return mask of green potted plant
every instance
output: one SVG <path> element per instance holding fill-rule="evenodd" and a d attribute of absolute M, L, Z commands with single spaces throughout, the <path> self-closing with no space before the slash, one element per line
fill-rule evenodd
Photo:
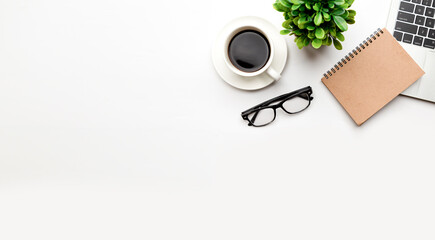
<path fill-rule="evenodd" d="M 281 35 L 294 35 L 297 46 L 300 49 L 311 44 L 316 49 L 320 48 L 322 45 L 329 46 L 333 44 L 337 50 L 342 50 L 342 43 L 345 39 L 342 33 L 348 30 L 348 24 L 354 24 L 356 12 L 349 9 L 355 0 L 277 0 L 273 5 L 276 10 L 283 13 L 285 20 L 282 25 L 285 29 L 281 31 Z"/>

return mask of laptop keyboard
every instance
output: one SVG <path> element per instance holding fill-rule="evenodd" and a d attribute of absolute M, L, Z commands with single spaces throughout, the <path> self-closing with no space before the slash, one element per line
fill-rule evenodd
<path fill-rule="evenodd" d="M 432 49 L 435 49 L 435 0 L 402 0 L 400 4 L 399 11 L 393 36 L 400 42 L 421 46 Z"/>

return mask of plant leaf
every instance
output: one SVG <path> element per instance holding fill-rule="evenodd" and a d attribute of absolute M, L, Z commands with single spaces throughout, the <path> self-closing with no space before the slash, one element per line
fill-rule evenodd
<path fill-rule="evenodd" d="M 321 13 L 317 13 L 314 19 L 314 22 L 316 26 L 318 26 L 322 23 L 323 19 L 323 18 Z"/>
<path fill-rule="evenodd" d="M 331 14 L 332 15 L 341 15 L 345 13 L 345 10 L 341 8 L 337 8 L 339 9 L 335 9 Z"/>
<path fill-rule="evenodd" d="M 334 39 L 333 38 L 333 43 L 336 49 L 338 50 L 342 50 L 342 45 L 338 40 Z"/>
<path fill-rule="evenodd" d="M 290 34 L 291 31 L 289 30 L 281 30 L 280 33 L 282 35 L 286 35 Z"/>
<path fill-rule="evenodd" d="M 312 8 L 310 4 L 308 3 L 306 3 L 305 6 L 307 9 L 311 10 Z"/>
<path fill-rule="evenodd" d="M 291 8 L 292 7 L 291 3 L 287 0 L 279 0 L 279 4 L 280 3 L 284 6 L 288 8 Z"/>
<path fill-rule="evenodd" d="M 322 45 L 322 40 L 319 39 L 315 39 L 312 41 L 312 45 L 315 49 L 319 49 Z"/>
<path fill-rule="evenodd" d="M 345 1 L 343 0 L 335 0 L 334 3 L 334 4 L 339 6 L 345 4 Z"/>
<path fill-rule="evenodd" d="M 294 34 L 298 36 L 303 34 L 303 31 L 301 30 L 296 30 L 292 32 L 294 33 Z"/>
<path fill-rule="evenodd" d="M 284 21 L 282 25 L 283 28 L 287 29 L 291 29 L 291 26 L 292 20 L 289 19 L 289 20 Z"/>
<path fill-rule="evenodd" d="M 336 31 L 335 27 L 331 28 L 330 27 L 329 31 L 331 35 L 335 37 L 336 35 Z"/>
<path fill-rule="evenodd" d="M 338 40 L 342 41 L 341 42 L 345 41 L 345 38 L 343 34 L 339 32 L 337 32 L 336 35 Z"/>
<path fill-rule="evenodd" d="M 353 24 L 356 22 L 354 21 L 356 20 L 350 19 L 345 21 L 349 24 Z"/>
<path fill-rule="evenodd" d="M 315 30 L 316 29 L 315 26 L 311 25 L 307 26 L 307 29 L 311 31 Z"/>
<path fill-rule="evenodd" d="M 304 46 L 308 46 L 310 44 L 310 40 L 307 36 L 304 40 Z"/>
<path fill-rule="evenodd" d="M 288 12 L 290 9 L 287 8 L 282 5 L 283 4 L 278 3 L 274 3 L 273 6 L 276 11 L 281 12 Z"/>
<path fill-rule="evenodd" d="M 339 15 L 345 19 L 347 19 L 349 15 L 349 12 L 346 10 L 343 14 Z"/>
<path fill-rule="evenodd" d="M 339 16 L 334 16 L 333 14 L 333 17 L 334 21 L 339 29 L 343 31 L 343 32 L 348 30 L 348 26 L 346 22 L 343 18 Z"/>
<path fill-rule="evenodd" d="M 304 46 L 304 37 L 299 37 L 296 43 L 299 49 L 302 49 Z"/>
<path fill-rule="evenodd" d="M 331 17 L 328 13 L 324 12 L 323 13 L 323 17 L 325 21 L 330 21 L 331 19 Z"/>
<path fill-rule="evenodd" d="M 354 17 L 356 15 L 356 11 L 354 10 L 348 10 L 349 12 L 349 17 Z"/>
<path fill-rule="evenodd" d="M 300 8 L 299 7 L 302 5 L 298 5 L 296 4 L 291 7 L 292 10 L 296 10 Z"/>
<path fill-rule="evenodd" d="M 309 23 L 309 22 L 307 18 L 308 17 L 300 17 L 298 21 L 298 25 L 303 24 Z"/>
<path fill-rule="evenodd" d="M 315 35 L 317 39 L 324 39 L 325 37 L 325 33 L 324 29 L 320 28 L 317 28 L 315 32 Z"/>
<path fill-rule="evenodd" d="M 296 25 L 298 25 L 299 17 L 297 17 L 293 19 L 293 23 Z"/>
<path fill-rule="evenodd" d="M 308 34 L 308 38 L 313 39 L 317 38 L 315 36 L 315 35 L 314 31 L 310 31 Z"/>

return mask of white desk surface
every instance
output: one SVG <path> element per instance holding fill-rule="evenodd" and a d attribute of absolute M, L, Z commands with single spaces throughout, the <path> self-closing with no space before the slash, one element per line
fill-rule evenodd
<path fill-rule="evenodd" d="M 400 96 L 361 127 L 357 127 L 320 81 L 322 74 L 365 37 L 386 23 L 389 1 L 357 0 L 353 7 L 358 11 L 357 22 L 348 29 L 343 52 L 331 48 L 298 50 L 288 36 L 289 60 L 281 81 L 261 91 L 246 92 L 233 89 L 219 78 L 211 63 L 211 45 L 218 31 L 233 18 L 246 15 L 260 16 L 280 27 L 283 17 L 272 8 L 273 1 L 203 1 L 83 0 L 69 1 L 47 0 L 0 0 L 0 239 L 293 239 L 297 240 L 340 239 L 434 239 L 435 209 L 435 104 Z M 241 111 L 263 100 L 309 85 L 313 87 L 315 98 L 311 107 L 302 114 L 293 116 L 279 115 L 275 124 L 265 128 L 249 128 L 239 115 Z"/>

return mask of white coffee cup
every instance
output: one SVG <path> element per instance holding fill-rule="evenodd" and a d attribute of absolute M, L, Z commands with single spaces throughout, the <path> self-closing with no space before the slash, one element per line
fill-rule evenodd
<path fill-rule="evenodd" d="M 272 68 L 271 66 L 274 56 L 274 45 L 267 33 L 266 33 L 257 27 L 248 25 L 238 28 L 230 33 L 226 38 L 225 49 L 223 49 L 226 63 L 227 67 L 236 74 L 245 77 L 254 77 L 264 73 L 268 74 L 270 77 L 276 81 L 278 81 L 281 77 L 280 73 Z M 253 72 L 247 72 L 240 70 L 233 65 L 228 55 L 228 50 L 232 39 L 239 33 L 243 31 L 248 31 L 246 30 L 251 30 L 256 31 L 260 33 L 265 37 L 269 44 L 270 52 L 269 58 L 266 64 L 262 68 L 257 71 Z"/>

